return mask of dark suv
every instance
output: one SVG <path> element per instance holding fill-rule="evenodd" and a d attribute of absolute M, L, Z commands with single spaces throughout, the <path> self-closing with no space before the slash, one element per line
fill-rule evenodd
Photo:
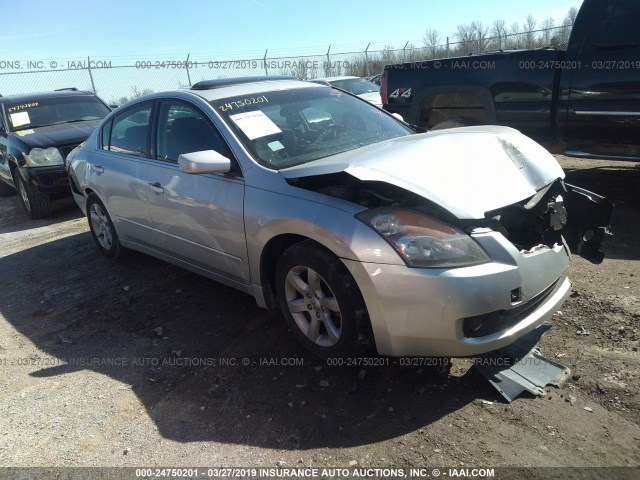
<path fill-rule="evenodd" d="M 110 108 L 93 93 L 70 88 L 51 92 L 27 94 L 0 97 L 0 197 L 12 195 L 18 190 L 21 201 L 27 212 L 33 219 L 44 218 L 52 214 L 52 200 L 71 195 L 67 174 L 64 165 L 64 160 L 70 151 L 86 139 L 101 119 L 110 112 Z"/>

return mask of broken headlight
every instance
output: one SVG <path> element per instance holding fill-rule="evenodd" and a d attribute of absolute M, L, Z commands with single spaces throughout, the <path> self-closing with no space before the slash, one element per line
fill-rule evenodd
<path fill-rule="evenodd" d="M 489 262 L 490 258 L 480 245 L 464 232 L 439 220 L 411 211 L 393 208 L 380 208 L 365 211 L 360 213 L 356 217 L 374 229 L 393 247 L 409 266 L 416 267 L 439 268 L 446 268 L 468 266 Z"/>

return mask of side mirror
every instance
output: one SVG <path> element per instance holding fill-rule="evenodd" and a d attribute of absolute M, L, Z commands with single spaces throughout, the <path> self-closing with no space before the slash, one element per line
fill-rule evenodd
<path fill-rule="evenodd" d="M 190 174 L 215 173 L 228 173 L 231 168 L 231 163 L 230 159 L 213 150 L 202 151 L 187 153 L 179 155 L 178 162 L 179 167 L 182 172 Z"/>

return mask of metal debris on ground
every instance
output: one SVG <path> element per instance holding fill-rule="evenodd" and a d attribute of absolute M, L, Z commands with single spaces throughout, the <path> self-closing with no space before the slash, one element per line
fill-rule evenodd
<path fill-rule="evenodd" d="M 544 387 L 549 384 L 559 386 L 570 376 L 570 369 L 542 356 L 541 350 L 538 344 L 539 340 L 551 327 L 550 325 L 542 325 L 512 344 L 475 359 L 474 366 L 501 394 L 509 403 L 526 390 L 535 395 L 542 396 L 546 395 Z"/>
<path fill-rule="evenodd" d="M 577 332 L 576 330 L 576 335 L 581 335 L 586 336 L 590 335 L 590 332 L 586 330 L 584 326 L 579 326 Z"/>

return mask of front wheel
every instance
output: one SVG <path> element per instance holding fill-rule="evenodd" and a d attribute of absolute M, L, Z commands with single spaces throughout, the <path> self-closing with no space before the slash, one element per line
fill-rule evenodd
<path fill-rule="evenodd" d="M 49 217 L 53 212 L 52 202 L 49 195 L 38 191 L 31 185 L 23 180 L 21 176 L 18 172 L 15 172 L 15 182 L 17 186 L 17 189 L 20 194 L 20 199 L 23 206 L 32 219 L 41 219 Z"/>
<path fill-rule="evenodd" d="M 373 344 L 370 322 L 362 296 L 353 278 L 345 267 L 335 255 L 311 241 L 305 241 L 292 246 L 283 253 L 277 265 L 276 278 L 279 303 L 287 322 L 297 338 L 310 352 L 322 358 L 355 356 L 370 348 Z"/>
<path fill-rule="evenodd" d="M 105 207 L 95 195 L 90 195 L 87 201 L 87 213 L 90 230 L 93 238 L 100 252 L 108 258 L 113 259 L 119 258 L 124 255 L 125 250 L 120 243 L 119 238 Z"/>

